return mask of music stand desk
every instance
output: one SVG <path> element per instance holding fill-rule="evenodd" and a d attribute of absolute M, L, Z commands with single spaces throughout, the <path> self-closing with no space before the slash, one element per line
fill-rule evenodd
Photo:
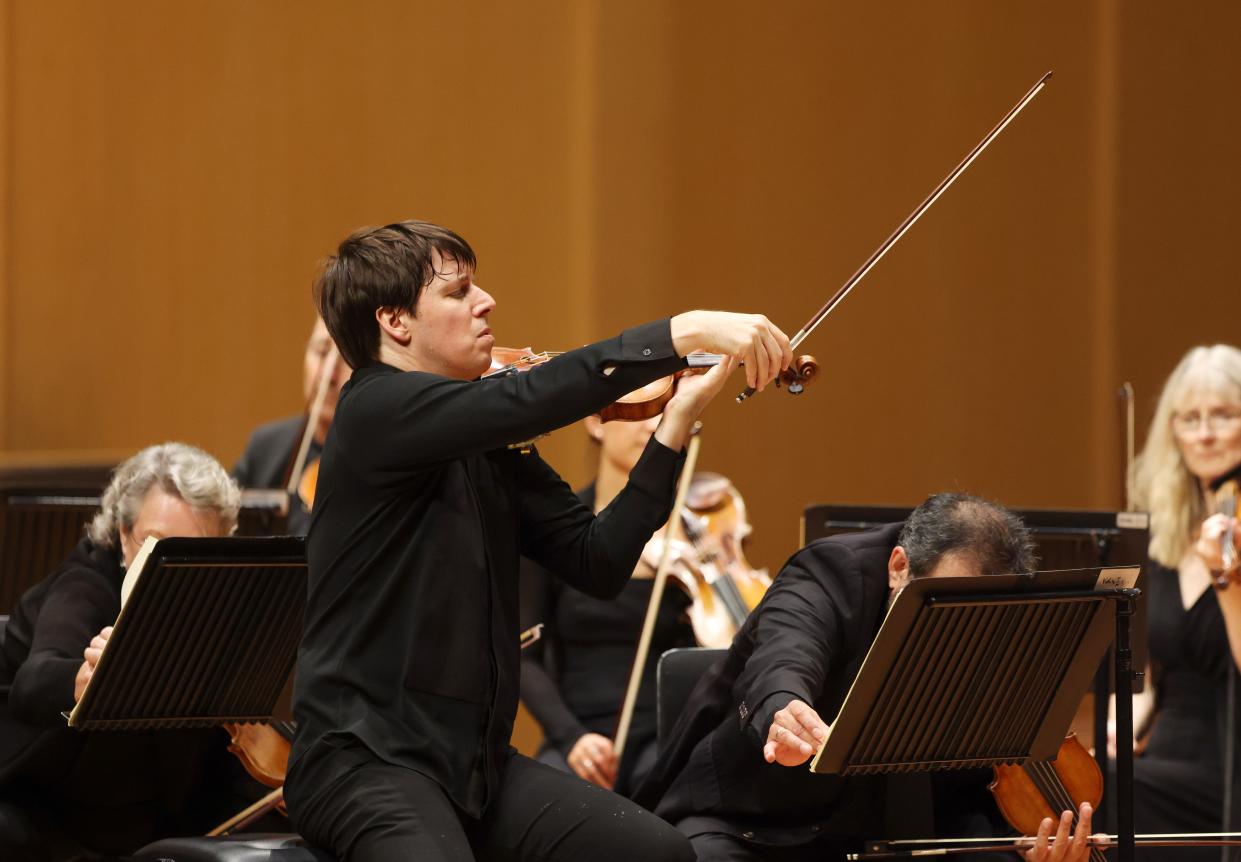
<path fill-rule="evenodd" d="M 228 722 L 269 721 L 294 664 L 301 631 L 307 589 L 304 539 L 293 537 L 247 538 L 149 538 L 145 560 L 82 697 L 67 719 L 70 726 L 85 730 L 128 730 L 207 727 Z"/>

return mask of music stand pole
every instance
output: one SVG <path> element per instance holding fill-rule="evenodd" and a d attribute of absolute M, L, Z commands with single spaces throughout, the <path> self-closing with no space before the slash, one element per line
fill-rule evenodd
<path fill-rule="evenodd" d="M 1133 675 L 1130 639 L 1130 623 L 1134 610 L 1137 590 L 1122 590 L 1116 602 L 1116 634 L 1114 651 L 1117 729 L 1116 733 L 1117 755 L 1117 767 L 1116 794 L 1118 857 L 1119 862 L 1132 862 L 1135 852 L 1133 786 Z"/>

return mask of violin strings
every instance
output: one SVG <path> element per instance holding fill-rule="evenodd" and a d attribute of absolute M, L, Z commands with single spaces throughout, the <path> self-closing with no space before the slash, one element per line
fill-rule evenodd
<path fill-rule="evenodd" d="M 1078 822 L 1078 808 L 1051 762 L 1027 762 L 1024 766 L 1026 773 L 1044 798 L 1050 805 L 1053 812 L 1066 810 L 1073 811 L 1072 827 L 1076 829 Z M 1090 853 L 1092 862 L 1105 862 L 1106 856 L 1096 847 L 1091 847 Z"/>

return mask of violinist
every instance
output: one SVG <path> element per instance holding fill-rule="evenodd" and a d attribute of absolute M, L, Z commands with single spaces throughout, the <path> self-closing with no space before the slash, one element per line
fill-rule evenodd
<path fill-rule="evenodd" d="M 630 731 L 629 748 L 622 764 L 617 761 L 613 740 L 640 631 L 652 593 L 657 540 L 653 538 L 618 597 L 605 601 L 563 586 L 560 581 L 532 562 L 523 559 L 521 571 L 522 627 L 545 621 L 544 638 L 522 654 L 520 697 L 542 728 L 546 738 L 535 759 L 572 772 L 587 780 L 628 797 L 652 766 L 655 756 L 655 668 L 658 657 L 667 649 L 697 645 L 686 612 L 689 599 L 683 590 L 664 591 Z M 577 494 L 596 514 L 605 509 L 625 485 L 656 428 L 658 418 L 639 422 L 601 422 L 596 416 L 585 419 L 586 430 L 598 447 L 597 479 Z"/>
<path fill-rule="evenodd" d="M 1135 703 L 1135 723 L 1150 727 L 1138 745 L 1141 754 L 1134 762 L 1136 828 L 1143 833 L 1216 832 L 1224 825 L 1225 775 L 1234 776 L 1233 800 L 1237 800 L 1238 759 L 1229 770 L 1225 759 L 1231 736 L 1234 759 L 1238 748 L 1237 725 L 1227 726 L 1229 679 L 1235 684 L 1241 661 L 1241 585 L 1216 585 L 1212 571 L 1223 568 L 1220 537 L 1235 520 L 1216 513 L 1212 483 L 1241 467 L 1241 350 L 1226 344 L 1191 349 L 1174 369 L 1160 395 L 1144 448 L 1135 464 L 1134 503 L 1152 516 L 1147 575 L 1148 639 L 1154 700 Z M 1146 860 L 1216 858 L 1219 850 L 1146 848 L 1142 857 Z M 1241 822 L 1235 813 L 1230 823 L 1235 830 Z M 1152 711 L 1141 721 L 1143 706 Z"/>
<path fill-rule="evenodd" d="M 87 534 L 60 567 L 24 594 L 9 619 L 0 651 L 0 860 L 49 862 L 83 853 L 122 854 L 162 837 L 202 833 L 266 792 L 244 775 L 240 765 L 226 750 L 227 737 L 221 730 L 82 732 L 68 727 L 61 713 L 72 709 L 84 690 L 120 610 L 120 588 L 125 571 L 148 536 L 227 536 L 236 525 L 240 494 L 234 482 L 212 456 L 182 443 L 168 443 L 144 449 L 116 468 Z"/>
<path fill-rule="evenodd" d="M 322 379 L 324 391 L 302 467 L 316 463 L 333 416 L 340 388 L 348 380 L 351 370 L 347 364 L 336 357 L 333 343 L 322 320 L 316 316 L 303 356 L 302 393 L 307 413 L 273 421 L 260 426 L 253 431 L 242 455 L 233 467 L 232 474 L 243 488 L 286 488 L 288 481 Z M 309 526 L 310 514 L 301 494 L 294 494 L 289 502 L 288 531 L 291 535 L 305 535 Z M 321 376 L 330 368 L 330 372 L 326 380 Z"/>
<path fill-rule="evenodd" d="M 425 222 L 407 221 L 355 232 L 329 257 L 315 287 L 319 310 L 354 375 L 343 388 L 320 461 L 319 485 L 308 540 L 310 587 L 293 697 L 298 728 L 284 794 L 294 824 L 308 840 L 350 860 L 591 859 L 691 860 L 689 843 L 667 824 L 617 795 L 516 753 L 509 744 L 519 691 L 518 557 L 524 553 L 578 589 L 603 598 L 621 591 L 650 535 L 668 518 L 683 445 L 697 416 L 743 358 L 748 382 L 763 388 L 793 361 L 786 337 L 763 316 L 697 311 L 628 329 L 619 336 L 562 354 L 526 374 L 478 379 L 490 366 L 494 341 L 489 321 L 497 301 L 475 281 L 475 253 L 457 233 Z M 697 349 L 725 355 L 720 364 L 702 375 L 683 378 L 624 487 L 598 516 L 582 503 L 535 451 L 509 447 L 581 419 L 637 388 L 685 367 L 684 355 Z"/>
<path fill-rule="evenodd" d="M 633 799 L 676 825 L 691 840 L 700 860 L 821 860 L 859 849 L 862 839 L 881 835 L 883 803 L 879 779 L 815 775 L 806 767 L 843 702 L 896 591 L 912 578 L 1030 571 L 1035 567 L 1029 533 L 1015 516 L 998 506 L 964 494 L 937 494 L 920 505 L 904 523 L 814 541 L 791 558 L 735 638 L 725 658 L 708 671 L 696 687 L 653 772 Z M 1041 826 L 1042 841 L 1029 851 L 1029 859 L 1085 859 L 1090 807 L 1085 807 L 1073 842 L 1069 840 L 1070 811 L 1062 818 L 1054 849 L 1046 841 L 1054 826 L 1049 817 Z M 960 821 L 974 815 L 966 801 L 947 813 Z"/>

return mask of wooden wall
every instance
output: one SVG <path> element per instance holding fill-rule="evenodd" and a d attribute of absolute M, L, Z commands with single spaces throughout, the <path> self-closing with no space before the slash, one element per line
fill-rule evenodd
<path fill-rule="evenodd" d="M 734 476 L 754 514 L 753 560 L 775 568 L 796 545 L 801 507 L 825 501 L 913 503 L 937 489 L 969 489 L 1017 506 L 1115 507 L 1121 502 L 1116 386 L 1132 379 L 1145 419 L 1165 373 L 1191 344 L 1236 338 L 1241 182 L 1235 93 L 1241 81 L 1241 4 L 1058 0 L 1040 4 L 971 0 L 869 4 L 784 0 L 760 6 L 729 0 L 541 0 L 525 3 L 298 2 L 0 1 L 0 451 L 10 460 L 122 453 L 167 438 L 197 442 L 231 463 L 255 423 L 299 410 L 299 365 L 316 262 L 351 228 L 417 216 L 457 227 L 481 253 L 480 280 L 500 301 L 492 323 L 503 343 L 561 349 L 611 334 L 626 325 L 698 306 L 761 311 L 793 333 L 1044 70 L 1056 70 L 1048 88 L 804 346 L 823 363 L 823 379 L 800 400 L 772 391 L 740 407 L 723 398 L 707 412 L 702 466 Z M 580 430 L 564 429 L 543 448 L 574 483 L 588 477 L 590 452 Z"/>

